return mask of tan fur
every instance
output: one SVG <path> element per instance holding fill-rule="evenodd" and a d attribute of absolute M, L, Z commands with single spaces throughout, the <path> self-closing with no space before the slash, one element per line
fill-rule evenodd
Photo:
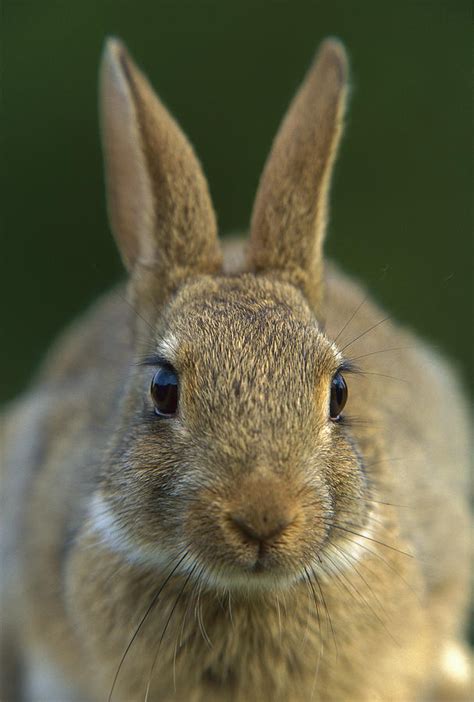
<path fill-rule="evenodd" d="M 214 272 L 220 268 L 221 256 L 217 240 L 217 226 L 205 178 L 189 143 L 151 89 L 146 79 L 132 62 L 124 46 L 118 40 L 109 40 L 104 51 L 101 74 L 101 112 L 109 212 L 112 228 L 127 268 L 137 276 L 137 266 L 142 277 L 153 277 L 157 288 L 165 294 L 189 275 L 189 265 L 192 261 L 192 272 Z M 138 294 L 138 304 L 144 303 Z"/>
<path fill-rule="evenodd" d="M 321 256 L 328 183 L 339 130 L 345 84 L 345 60 L 339 43 L 325 42 L 277 140 L 257 197 L 247 264 L 239 242 L 227 245 L 223 270 L 217 270 L 220 255 L 207 190 L 193 153 L 116 39 L 106 49 L 103 68 L 103 122 L 111 222 L 130 275 L 131 287 L 112 291 L 64 335 L 46 360 L 33 389 L 12 405 L 2 419 L 2 584 L 4 668 L 3 700 L 104 702 L 112 689 L 115 702 L 155 701 L 218 702 L 373 702 L 468 698 L 468 675 L 453 662 L 466 660 L 463 630 L 468 593 L 467 411 L 449 366 L 409 333 L 388 320 L 360 287 L 328 263 L 323 307 Z M 180 375 L 178 416 L 166 420 L 155 415 L 149 389 L 159 354 Z M 350 393 L 343 423 L 329 420 L 330 383 L 336 371 L 351 359 L 361 370 L 345 373 Z M 293 192 L 282 211 L 275 206 L 286 184 Z M 310 127 L 312 110 L 319 128 Z"/>
<path fill-rule="evenodd" d="M 281 126 L 264 170 L 257 194 L 253 213 L 248 258 L 250 267 L 255 272 L 273 270 L 303 289 L 311 307 L 321 313 L 323 290 L 323 245 L 327 216 L 329 181 L 340 136 L 347 92 L 347 60 L 343 46 L 336 40 L 326 40 L 317 55 L 315 61 L 291 106 Z"/>

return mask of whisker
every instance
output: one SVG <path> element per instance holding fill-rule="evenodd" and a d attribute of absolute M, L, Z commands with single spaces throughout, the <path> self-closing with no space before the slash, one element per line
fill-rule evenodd
<path fill-rule="evenodd" d="M 414 555 L 401 550 L 395 547 L 373 538 L 363 534 L 354 531 L 335 523 L 325 522 L 322 520 L 320 520 L 332 527 L 352 534 L 357 537 L 366 539 L 370 541 L 378 544 L 400 554 L 410 558 L 414 558 Z"/>
<path fill-rule="evenodd" d="M 354 590 L 360 600 L 369 610 L 384 628 L 387 632 L 392 640 L 398 645 L 398 642 L 394 638 L 387 626 L 364 596 L 361 593 L 351 580 L 349 580 L 340 568 L 338 563 L 332 560 L 326 552 L 325 556 L 330 562 L 333 566 L 336 571 L 343 580 L 343 582 L 347 583 L 346 590 L 350 593 L 350 587 Z"/>
<path fill-rule="evenodd" d="M 304 632 L 301 640 L 300 643 L 301 648 L 304 648 L 308 634 L 309 628 L 310 623 L 312 619 L 311 614 L 311 598 L 307 598 L 307 602 L 308 610 L 306 618 L 306 624 Z"/>
<path fill-rule="evenodd" d="M 202 616 L 201 598 L 203 582 L 201 582 L 197 595 L 197 602 L 196 609 L 198 624 L 201 634 L 204 640 L 211 649 L 212 647 L 212 643 L 207 633 Z M 209 575 L 206 582 L 207 584 L 209 581 Z"/>
<path fill-rule="evenodd" d="M 339 514 L 346 514 L 361 517 L 360 513 L 359 513 L 355 511 L 337 508 L 336 510 L 338 515 Z M 381 519 L 379 519 L 371 514 L 369 516 L 369 521 L 374 523 L 383 527 L 386 526 L 385 522 Z"/>
<path fill-rule="evenodd" d="M 120 662 L 113 680 L 112 686 L 108 698 L 108 702 L 111 702 L 112 696 L 121 670 L 127 655 L 138 635 L 145 621 L 155 606 L 158 600 L 160 595 L 176 571 L 187 556 L 189 551 L 185 551 L 185 552 L 169 573 L 153 597 L 150 603 L 140 621 L 121 658 Z"/>
<path fill-rule="evenodd" d="M 321 645 L 323 642 L 321 626 L 321 620 L 320 615 L 319 606 L 315 590 L 312 582 L 311 577 L 306 567 L 304 568 L 305 577 L 309 585 L 310 589 L 313 599 L 316 611 L 318 626 L 321 641 Z"/>
<path fill-rule="evenodd" d="M 339 338 L 354 318 L 358 312 L 368 299 L 369 295 L 370 294 L 366 294 L 365 296 L 355 309 L 351 315 L 337 335 L 334 339 L 334 343 L 336 343 Z"/>
<path fill-rule="evenodd" d="M 233 617 L 232 609 L 231 594 L 231 590 L 230 588 L 226 588 L 227 594 L 227 598 L 228 608 L 229 618 L 231 623 L 231 627 L 234 632 L 235 628 Z"/>
<path fill-rule="evenodd" d="M 304 567 L 305 576 L 310 588 L 312 594 L 317 616 L 319 635 L 320 643 L 316 668 L 313 680 L 312 690 L 310 699 L 312 699 L 314 695 L 315 690 L 318 676 L 319 672 L 320 662 L 323 655 L 324 647 L 324 643 L 321 626 L 321 621 L 318 602 L 315 590 L 309 573 L 306 567 Z"/>
<path fill-rule="evenodd" d="M 365 376 L 369 375 L 382 377 L 385 378 L 394 380 L 409 384 L 409 381 L 405 379 L 397 377 L 387 374 L 371 371 L 367 371 L 360 369 L 357 372 L 358 375 Z"/>
<path fill-rule="evenodd" d="M 196 577 L 196 581 L 193 586 L 189 595 L 188 601 L 180 624 L 176 631 L 177 632 L 174 649 L 173 660 L 173 681 L 174 691 L 176 694 L 176 662 L 178 647 L 181 648 L 183 645 L 183 638 L 185 622 L 189 611 L 191 608 L 193 597 L 198 586 L 201 577 L 204 570 L 204 565 L 198 573 Z"/>
<path fill-rule="evenodd" d="M 278 596 L 278 594 L 276 594 L 276 598 L 277 614 L 278 618 L 279 634 L 279 639 L 281 645 L 282 633 L 282 628 L 281 615 L 280 604 Z"/>
<path fill-rule="evenodd" d="M 370 327 L 353 339 L 340 349 L 341 353 L 348 348 L 358 340 L 363 337 L 371 331 L 375 329 L 385 322 L 391 319 L 391 316 L 387 316 Z M 354 360 L 356 359 L 351 359 Z"/>
<path fill-rule="evenodd" d="M 376 465 L 387 462 L 394 462 L 410 460 L 409 458 L 405 457 L 387 457 L 371 462 L 372 463 L 366 465 L 366 468 L 370 468 Z"/>
<path fill-rule="evenodd" d="M 336 655 L 336 661 L 338 657 L 338 648 L 335 633 L 327 604 L 323 592 L 322 587 L 313 566 L 310 566 L 310 569 L 319 591 L 325 612 L 327 621 L 332 634 Z"/>
<path fill-rule="evenodd" d="M 360 572 L 356 565 L 358 559 L 351 554 L 346 552 L 342 547 L 336 544 L 332 544 L 333 548 L 335 548 L 351 569 L 356 573 L 367 589 L 381 610 L 382 614 L 386 616 L 386 612 L 384 607 L 375 593 L 367 581 Z M 377 577 L 370 569 L 366 568 L 372 576 Z M 384 622 L 379 617 L 379 621 L 385 626 Z M 374 612 L 375 616 L 377 616 L 375 612 Z"/>
<path fill-rule="evenodd" d="M 422 604 L 422 600 L 420 599 L 419 595 L 413 587 L 405 579 L 391 563 L 385 559 L 377 552 L 371 549 L 366 545 L 364 545 L 346 536 L 344 539 L 345 540 L 356 545 L 360 548 L 367 552 L 371 555 L 379 559 L 390 571 L 394 573 L 413 594 L 417 599 L 420 604 Z"/>
<path fill-rule="evenodd" d="M 337 515 L 342 514 L 346 514 L 355 516 L 359 518 L 358 522 L 362 516 L 360 512 L 348 509 L 343 509 L 336 505 L 335 512 Z M 313 507 L 320 507 L 320 500 L 315 499 L 313 500 L 309 500 L 302 502 L 302 506 L 306 509 L 309 509 Z M 368 517 L 368 520 L 377 524 L 382 527 L 387 526 L 383 519 L 376 518 L 371 512 Z M 326 516 L 324 523 L 331 524 L 330 516 Z M 363 504 L 370 504 L 370 500 L 364 500 L 361 498 L 353 498 L 355 499 L 359 499 L 365 503 Z M 363 526 L 358 524 L 357 526 Z"/>
<path fill-rule="evenodd" d="M 138 317 L 149 327 L 151 331 L 155 332 L 156 331 L 152 324 L 146 319 L 143 316 L 128 299 L 127 297 L 122 294 L 118 289 L 116 293 L 128 306 L 136 315 Z"/>
<path fill-rule="evenodd" d="M 197 566 L 195 562 L 185 579 L 184 583 L 177 596 L 167 619 L 160 638 L 156 653 L 153 660 L 150 670 L 145 695 L 144 702 L 148 702 L 152 678 L 162 643 L 170 622 L 183 593 Z"/>
<path fill-rule="evenodd" d="M 339 496 L 345 499 L 350 500 L 361 502 L 368 504 L 374 504 L 400 508 L 410 508 L 414 505 L 406 505 L 377 500 L 370 498 L 360 497 L 344 494 L 346 493 L 340 493 Z M 370 465 L 375 465 L 374 463 Z"/>
<path fill-rule="evenodd" d="M 351 363 L 364 358 L 378 354 L 382 353 L 386 353 L 395 351 L 408 350 L 416 348 L 412 346 L 405 346 L 403 347 L 394 347 L 386 349 L 383 349 L 362 354 L 358 356 L 350 358 Z"/>
<path fill-rule="evenodd" d="M 343 426 L 347 426 L 352 427 L 357 426 L 367 428 L 374 428 L 381 429 L 384 425 L 380 419 L 374 419 L 368 418 L 364 416 L 360 416 L 352 414 L 343 414 L 340 421 Z"/>

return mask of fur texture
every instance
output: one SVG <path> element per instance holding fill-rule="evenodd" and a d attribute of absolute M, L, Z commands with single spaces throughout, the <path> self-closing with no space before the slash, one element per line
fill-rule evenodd
<path fill-rule="evenodd" d="M 257 195 L 246 258 L 240 243 L 228 243 L 222 265 L 213 212 L 204 178 L 192 149 L 117 39 L 107 42 L 102 71 L 102 123 L 111 225 L 129 274 L 128 289 L 112 291 L 66 333 L 49 355 L 33 389 L 11 406 L 2 418 L 3 468 L 3 700 L 117 701 L 257 702 L 367 702 L 468 698 L 469 670 L 463 631 L 468 593 L 467 412 L 450 367 L 409 333 L 387 319 L 361 288 L 322 259 L 329 181 L 339 137 L 347 87 L 347 61 L 340 43 L 327 39 L 285 119 L 270 156 Z M 157 417 L 149 384 L 159 367 L 174 368 L 180 384 L 177 415 Z M 340 419 L 330 418 L 332 380 L 339 373 L 345 374 L 350 397 Z"/>

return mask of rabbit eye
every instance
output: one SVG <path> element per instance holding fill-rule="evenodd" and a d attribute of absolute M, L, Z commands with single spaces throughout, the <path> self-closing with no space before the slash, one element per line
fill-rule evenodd
<path fill-rule="evenodd" d="M 167 368 L 163 367 L 154 373 L 151 383 L 150 392 L 156 414 L 165 417 L 171 417 L 176 414 L 178 405 L 178 379 L 176 371 L 171 367 Z"/>
<path fill-rule="evenodd" d="M 338 420 L 343 409 L 347 401 L 348 393 L 347 385 L 341 373 L 337 372 L 334 376 L 331 383 L 330 406 L 330 418 L 333 420 Z"/>

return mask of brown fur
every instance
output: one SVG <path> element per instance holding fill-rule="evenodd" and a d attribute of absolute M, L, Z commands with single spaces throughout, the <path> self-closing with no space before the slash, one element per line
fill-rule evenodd
<path fill-rule="evenodd" d="M 323 285 L 323 245 L 327 216 L 329 182 L 340 136 L 347 92 L 347 60 L 343 46 L 336 40 L 326 40 L 317 55 L 314 63 L 293 102 L 278 133 L 261 179 L 253 212 L 248 260 L 251 269 L 257 272 L 273 270 L 302 289 L 312 309 L 322 312 Z"/>
<path fill-rule="evenodd" d="M 364 300 L 365 292 L 330 265 L 326 265 L 324 306 L 321 256 L 329 178 L 336 147 L 346 86 L 344 52 L 335 41 L 326 41 L 278 136 L 257 197 L 246 265 L 239 244 L 227 246 L 223 272 L 207 187 L 190 147 L 117 40 L 108 43 L 103 66 L 103 125 L 111 223 L 130 276 L 131 304 L 122 290 L 112 291 L 66 334 L 51 352 L 32 391 L 17 401 L 3 417 L 3 645 L 8 654 L 2 700 L 106 701 L 118 670 L 112 700 L 127 702 L 149 701 L 263 702 L 424 700 L 453 694 L 468 696 L 466 674 L 449 664 L 449 652 L 465 663 L 463 628 L 468 590 L 467 422 L 465 406 L 450 368 L 410 334 L 387 320 L 375 304 Z M 180 374 L 178 416 L 166 420 L 155 415 L 149 391 L 158 353 Z M 343 423 L 328 419 L 331 380 L 342 364 L 352 360 L 361 370 L 346 373 L 350 395 Z"/>

